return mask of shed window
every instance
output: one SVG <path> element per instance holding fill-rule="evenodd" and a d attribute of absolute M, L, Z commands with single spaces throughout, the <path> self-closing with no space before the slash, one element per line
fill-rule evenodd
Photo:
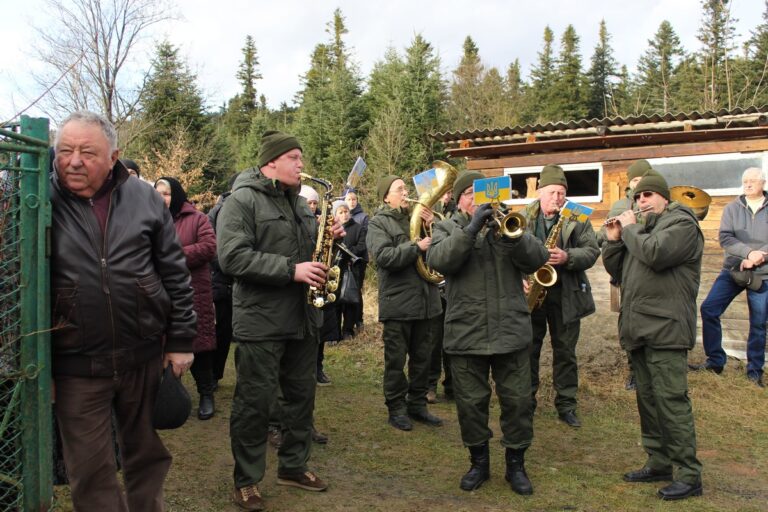
<path fill-rule="evenodd" d="M 766 171 L 768 153 L 758 152 L 756 153 L 736 153 L 660 158 L 649 159 L 649 163 L 665 177 L 669 186 L 692 186 L 703 189 L 711 195 L 716 196 L 738 195 L 742 193 L 741 176 L 748 167 L 757 167 Z"/>
<path fill-rule="evenodd" d="M 586 164 L 572 164 L 562 165 L 568 184 L 567 198 L 578 203 L 600 202 L 602 198 L 602 179 L 603 169 L 601 163 L 588 163 Z M 519 193 L 519 198 L 506 201 L 510 204 L 527 204 L 536 198 L 536 185 L 543 166 L 530 167 L 504 168 L 504 175 L 510 176 L 513 190 Z"/>

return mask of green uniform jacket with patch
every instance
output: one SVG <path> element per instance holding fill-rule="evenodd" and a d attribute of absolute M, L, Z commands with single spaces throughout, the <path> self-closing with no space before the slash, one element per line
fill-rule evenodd
<path fill-rule="evenodd" d="M 218 260 L 224 273 L 233 277 L 233 336 L 239 341 L 268 341 L 301 339 L 317 330 L 319 323 L 319 311 L 307 303 L 307 285 L 292 281 L 296 263 L 311 261 L 318 228 L 317 221 L 302 197 L 298 196 L 296 190 L 286 190 L 265 176 L 256 167 L 241 172 L 234 185 L 233 191 L 224 204 L 217 218 Z"/>
<path fill-rule="evenodd" d="M 704 239 L 695 216 L 691 210 L 676 203 L 671 203 L 660 215 L 652 214 L 647 216 L 645 225 L 635 224 L 624 227 L 619 241 L 606 241 L 602 251 L 603 263 L 607 271 L 621 286 L 621 312 L 619 318 L 620 341 L 623 349 L 633 350 L 643 346 L 649 346 L 655 349 L 692 349 L 696 336 L 696 301 L 699 288 Z"/>
<path fill-rule="evenodd" d="M 523 276 L 540 268 L 548 260 L 548 252 L 539 240 L 527 233 L 514 242 L 504 239 L 496 240 L 490 230 L 482 230 L 476 238 L 463 230 L 471 219 L 466 213 L 457 212 L 451 219 L 442 221 L 435 226 L 432 244 L 427 252 L 429 266 L 443 274 L 446 280 L 446 309 L 443 345 L 447 353 L 465 355 L 481 355 L 504 354 L 526 349 L 530 346 L 532 337 L 531 323 L 522 284 Z"/>
<path fill-rule="evenodd" d="M 568 260 L 565 265 L 556 267 L 558 275 L 557 279 L 561 282 L 562 290 L 562 321 L 566 324 L 576 321 L 595 312 L 595 304 L 592 296 L 590 284 L 585 272 L 594 265 L 600 253 L 595 232 L 590 222 L 583 223 L 577 221 L 565 220 L 558 241 L 557 245 L 568 253 Z M 531 233 L 534 228 L 535 223 L 540 211 L 540 200 L 535 200 L 526 207 L 522 213 L 527 220 L 526 231 Z"/>
<path fill-rule="evenodd" d="M 442 310 L 438 287 L 424 280 L 416 271 L 416 260 L 420 253 L 418 247 L 409 237 L 409 215 L 407 210 L 397 209 L 382 205 L 369 222 L 366 243 L 370 257 L 376 266 L 379 284 L 378 302 L 379 312 L 379 321 L 394 320 L 402 320 L 406 321 L 428 319 L 438 316 Z"/>

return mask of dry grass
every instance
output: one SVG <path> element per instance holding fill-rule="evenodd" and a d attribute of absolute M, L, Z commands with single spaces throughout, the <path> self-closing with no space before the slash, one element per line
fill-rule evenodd
<path fill-rule="evenodd" d="M 331 485 L 327 493 L 309 493 L 276 485 L 274 452 L 270 452 L 266 477 L 261 486 L 269 511 L 441 511 L 562 510 L 587 511 L 644 510 L 709 511 L 731 510 L 756 511 L 768 509 L 768 425 L 765 420 L 768 404 L 768 393 L 745 381 L 743 368 L 731 363 L 723 375 L 693 374 L 690 378 L 690 393 L 694 403 L 700 458 L 704 465 L 704 497 L 668 505 L 655 498 L 656 484 L 624 484 L 620 474 L 643 464 L 645 457 L 639 445 L 639 427 L 633 394 L 624 390 L 626 360 L 615 339 L 616 315 L 604 312 L 583 321 L 579 353 L 581 368 L 579 409 L 584 425 L 580 430 L 569 429 L 558 421 L 552 403 L 550 350 L 542 355 L 542 380 L 533 447 L 529 450 L 527 467 L 536 491 L 532 497 L 515 496 L 504 480 L 503 448 L 492 441 L 492 479 L 479 490 L 468 494 L 458 489 L 458 480 L 468 467 L 467 452 L 461 445 L 454 403 L 443 401 L 430 409 L 446 420 L 443 428 L 430 428 L 417 424 L 410 434 L 388 427 L 382 395 L 382 349 L 379 326 L 370 315 L 366 319 L 367 331 L 350 342 L 326 348 L 326 368 L 334 384 L 317 390 L 316 427 L 331 437 L 327 446 L 315 445 L 310 464 Z M 231 368 L 217 395 L 217 415 L 204 423 L 192 417 L 182 429 L 162 433 L 175 458 L 166 486 L 168 511 L 237 511 L 231 503 L 232 463 L 227 432 L 234 377 Z M 492 425 L 498 441 L 498 404 L 492 402 Z M 701 359 L 700 348 L 692 358 Z"/>

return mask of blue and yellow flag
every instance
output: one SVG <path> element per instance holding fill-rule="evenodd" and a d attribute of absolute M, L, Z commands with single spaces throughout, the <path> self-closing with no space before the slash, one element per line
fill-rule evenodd
<path fill-rule="evenodd" d="M 593 209 L 569 200 L 564 205 L 561 210 L 560 215 L 572 220 L 576 220 L 580 222 L 586 222 L 593 211 Z"/>
<path fill-rule="evenodd" d="M 417 197 L 421 197 L 425 193 L 430 191 L 434 188 L 438 186 L 438 182 L 435 168 L 431 168 L 418 174 L 413 177 L 413 180 L 416 190 Z"/>
<path fill-rule="evenodd" d="M 486 178 L 473 181 L 474 205 L 480 205 L 490 203 L 498 203 L 511 199 L 511 181 L 509 176 L 501 176 L 503 177 Z"/>

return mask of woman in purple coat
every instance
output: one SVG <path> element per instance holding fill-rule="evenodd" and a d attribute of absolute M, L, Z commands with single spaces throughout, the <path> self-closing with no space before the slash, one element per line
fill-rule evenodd
<path fill-rule="evenodd" d="M 216 345 L 215 330 L 215 316 L 213 302 L 211 277 L 209 265 L 216 255 L 216 240 L 214 231 L 206 215 L 196 209 L 188 200 L 182 185 L 175 178 L 163 177 L 155 182 L 155 189 L 161 194 L 174 220 L 177 235 L 186 257 L 186 262 L 191 274 L 191 282 L 194 293 L 194 308 L 197 315 L 197 335 L 192 346 L 195 357 L 191 370 L 200 398 L 197 417 L 202 420 L 210 419 L 214 414 L 213 381 L 213 363 Z"/>

